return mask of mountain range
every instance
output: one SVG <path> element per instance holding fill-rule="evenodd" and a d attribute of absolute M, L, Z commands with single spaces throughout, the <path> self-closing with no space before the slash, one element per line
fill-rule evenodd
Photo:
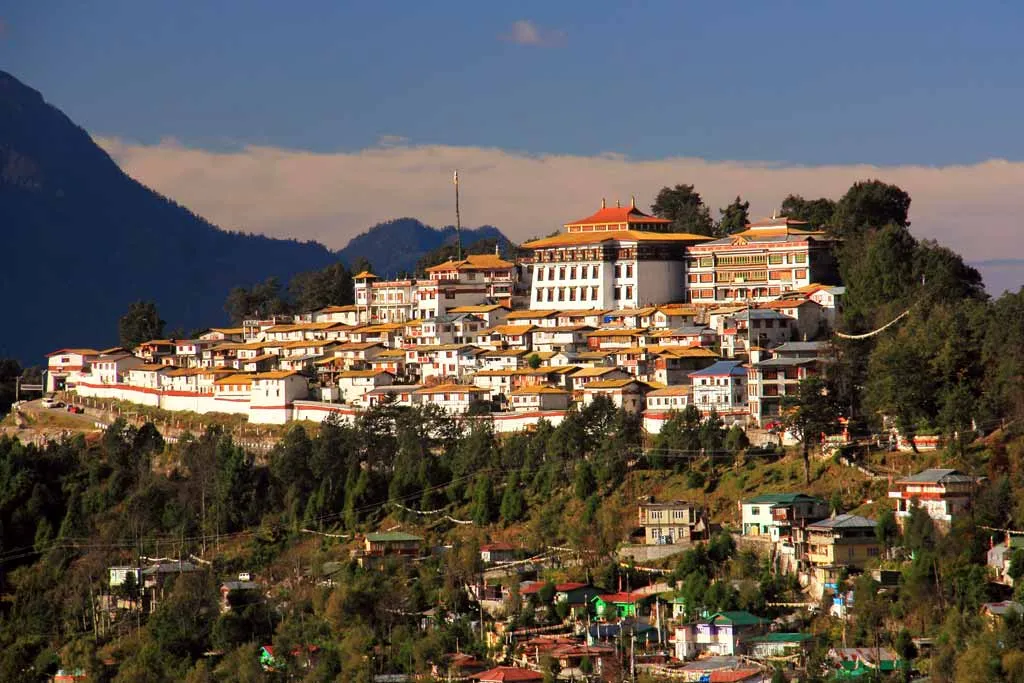
<path fill-rule="evenodd" d="M 381 276 L 413 271 L 419 258 L 454 239 L 454 228 L 434 229 L 410 217 L 379 224 L 352 239 L 346 247 L 335 252 L 316 242 L 275 239 L 259 235 L 225 231 L 125 174 L 86 132 L 34 90 L 6 72 L 0 71 L 0 231 L 3 248 L 0 287 L 5 303 L 0 333 L 0 357 L 13 357 L 25 364 L 39 364 L 44 353 L 66 346 L 103 347 L 117 344 L 117 321 L 133 300 L 154 300 L 168 328 L 190 329 L 227 323 L 224 301 L 232 286 L 247 286 L 273 276 L 286 284 L 296 273 L 322 268 L 331 263 L 368 259 Z M 462 231 L 464 245 L 486 237 L 504 238 L 496 227 Z"/>

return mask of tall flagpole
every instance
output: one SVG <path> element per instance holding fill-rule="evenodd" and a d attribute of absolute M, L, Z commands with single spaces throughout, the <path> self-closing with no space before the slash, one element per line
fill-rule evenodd
<path fill-rule="evenodd" d="M 455 188 L 455 203 L 456 221 L 457 243 L 457 252 L 456 261 L 462 261 L 461 241 L 461 227 L 459 203 L 459 185 L 458 172 L 456 168 L 453 176 L 453 180 Z"/>

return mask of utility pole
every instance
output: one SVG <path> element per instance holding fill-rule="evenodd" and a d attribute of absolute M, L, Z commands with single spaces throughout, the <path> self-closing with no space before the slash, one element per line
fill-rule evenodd
<path fill-rule="evenodd" d="M 455 188 L 455 202 L 456 224 L 457 246 L 457 251 L 456 260 L 461 262 L 462 258 L 461 237 L 461 226 L 459 200 L 459 183 L 458 172 L 456 168 L 453 175 L 453 180 Z"/>

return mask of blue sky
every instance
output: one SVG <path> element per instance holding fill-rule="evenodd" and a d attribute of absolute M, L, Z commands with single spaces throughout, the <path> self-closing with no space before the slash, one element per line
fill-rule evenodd
<path fill-rule="evenodd" d="M 983 267 L 993 291 L 1024 284 L 1024 237 L 1016 223 L 1024 208 L 1024 138 L 1017 129 L 1024 105 L 1021 3 L 707 1 L 656 0 L 624 4 L 579 0 L 503 2 L 380 2 L 229 0 L 166 2 L 56 0 L 0 4 L 0 66 L 35 88 L 93 135 L 128 173 L 226 228 L 319 240 L 336 249 L 378 221 L 412 215 L 437 226 L 452 223 L 451 170 L 459 167 L 464 225 L 496 224 L 514 240 L 544 233 L 592 212 L 604 197 L 649 206 L 660 186 L 693 182 L 715 214 L 738 194 L 750 201 L 753 218 L 769 215 L 788 193 L 838 198 L 855 181 L 874 177 L 900 185 L 912 195 L 913 233 L 950 246 Z"/>
<path fill-rule="evenodd" d="M 613 151 L 638 159 L 680 156 L 819 164 L 954 164 L 1024 157 L 1024 138 L 1017 130 L 1024 94 L 1018 82 L 1024 62 L 1019 36 L 1024 12 L 1019 3 L 850 2 L 686 2 L 607 3 L 579 0 L 556 2 L 265 2 L 241 1 L 154 3 L 120 1 L 90 2 L 10 3 L 0 14 L 6 27 L 0 43 L 0 63 L 94 133 L 152 143 L 167 137 L 214 150 L 256 144 L 320 151 L 355 150 L 373 145 L 383 136 L 402 136 L 413 144 L 489 146 L 525 152 L 587 155 Z M 538 44 L 517 43 L 510 34 L 515 21 L 527 21 L 537 30 Z"/>

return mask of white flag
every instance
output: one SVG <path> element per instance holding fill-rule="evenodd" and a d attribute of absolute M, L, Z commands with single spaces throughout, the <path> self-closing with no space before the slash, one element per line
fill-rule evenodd
<path fill-rule="evenodd" d="M 455 185 L 458 185 L 458 171 L 456 170 L 455 169 L 453 177 L 453 181 Z"/>

